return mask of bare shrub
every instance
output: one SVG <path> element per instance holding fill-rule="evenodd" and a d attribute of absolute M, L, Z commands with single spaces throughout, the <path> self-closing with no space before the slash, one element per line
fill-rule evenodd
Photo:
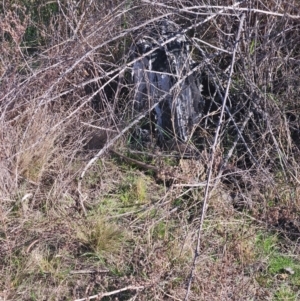
<path fill-rule="evenodd" d="M 286 248 L 297 249 L 293 242 L 300 238 L 299 219 L 295 213 L 299 211 L 299 66 L 299 3 L 295 1 L 253 1 L 232 3 L 228 1 L 127 1 L 57 1 L 37 4 L 38 9 L 31 9 L 31 16 L 22 5 L 2 6 L 0 24 L 1 71 L 0 86 L 0 208 L 1 296 L 4 300 L 59 299 L 81 299 L 86 296 L 103 297 L 118 296 L 120 300 L 184 299 L 188 300 L 264 300 L 265 296 L 274 297 L 277 283 L 264 279 L 270 272 L 263 262 L 271 255 L 259 249 L 257 233 L 272 230 L 291 240 Z M 175 22 L 189 42 L 195 70 L 199 74 L 204 102 L 201 116 L 185 143 L 170 133 L 170 143 L 161 148 L 157 147 L 154 129 L 151 143 L 143 144 L 137 134 L 155 120 L 152 113 L 155 103 L 136 112 L 134 108 L 135 88 L 131 78 L 133 64 L 142 58 L 130 56 L 130 52 L 136 41 L 152 31 L 163 18 Z M 299 288 L 296 280 L 286 281 L 293 291 Z M 185 81 L 185 74 L 176 82 Z"/>

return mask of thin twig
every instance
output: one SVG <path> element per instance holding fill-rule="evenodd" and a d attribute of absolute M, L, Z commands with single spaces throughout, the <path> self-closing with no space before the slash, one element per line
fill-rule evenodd
<path fill-rule="evenodd" d="M 202 13 L 195 12 L 192 10 L 199 10 L 203 9 L 207 10 L 216 9 L 220 9 L 221 11 L 217 13 L 220 14 L 224 12 L 230 10 L 234 11 L 234 13 L 241 12 L 249 12 L 258 13 L 280 17 L 287 17 L 291 18 L 296 19 L 300 18 L 300 16 L 298 15 L 293 15 L 285 13 L 280 13 L 269 11 L 259 9 L 242 7 L 236 7 L 236 4 L 240 4 L 245 1 L 238 2 L 231 6 L 226 6 L 206 5 L 202 6 L 204 5 L 195 6 L 180 8 L 167 5 L 162 3 L 156 2 L 154 2 L 150 0 L 142 0 L 142 2 L 155 5 L 156 6 L 160 6 L 166 8 L 175 10 L 177 12 L 182 12 L 200 15 L 204 14 Z"/>
<path fill-rule="evenodd" d="M 248 122 L 253 114 L 254 113 L 250 111 L 244 121 L 241 128 L 238 128 L 237 126 L 238 132 L 238 134 L 233 144 L 233 145 L 227 154 L 226 158 L 224 159 L 223 166 L 221 167 L 224 167 L 226 166 L 234 151 L 236 147 L 238 142 L 241 137 L 243 137 L 243 132 Z M 220 168 L 220 174 L 222 171 L 222 169 L 223 168 Z"/>
<path fill-rule="evenodd" d="M 72 275 L 79 274 L 90 274 L 103 273 L 107 273 L 110 271 L 107 269 L 100 270 L 94 269 L 90 269 L 92 270 L 76 270 L 70 271 L 71 276 Z"/>
<path fill-rule="evenodd" d="M 202 231 L 203 225 L 205 219 L 210 193 L 213 189 L 213 187 L 210 191 L 210 186 L 209 184 L 211 181 L 216 150 L 219 142 L 219 135 L 222 124 L 228 96 L 234 69 L 235 59 L 236 54 L 238 47 L 239 42 L 242 29 L 245 18 L 245 14 L 242 14 L 236 40 L 234 47 L 232 58 L 232 62 L 231 64 L 229 78 L 224 97 L 223 101 L 220 115 L 220 119 L 215 133 L 214 142 L 212 146 L 211 151 L 209 166 L 208 170 L 207 183 L 205 190 L 203 202 L 203 207 L 199 226 L 198 230 L 197 243 L 195 251 L 194 258 L 188 282 L 187 289 L 184 301 L 188 300 L 194 275 L 197 260 L 200 254 L 201 238 Z"/>
<path fill-rule="evenodd" d="M 193 41 L 197 41 L 212 48 L 217 50 L 223 52 L 230 54 L 231 54 L 233 53 L 229 51 L 222 48 L 217 47 L 213 45 L 212 44 L 205 41 L 197 38 L 195 37 L 192 38 Z"/>
<path fill-rule="evenodd" d="M 84 298 L 73 300 L 76 301 L 86 301 L 94 299 L 96 299 L 100 300 L 104 297 L 115 295 L 125 291 L 132 290 L 139 290 L 144 289 L 144 286 L 129 286 L 121 289 L 109 292 L 104 293 L 100 293 L 96 295 L 94 295 Z"/>

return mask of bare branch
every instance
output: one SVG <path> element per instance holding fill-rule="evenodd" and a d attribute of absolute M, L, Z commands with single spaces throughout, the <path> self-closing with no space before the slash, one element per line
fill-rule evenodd
<path fill-rule="evenodd" d="M 211 153 L 209 163 L 208 173 L 203 202 L 203 206 L 198 232 L 197 244 L 195 249 L 195 253 L 190 275 L 188 280 L 188 284 L 186 294 L 184 300 L 186 301 L 188 300 L 191 287 L 194 275 L 197 260 L 200 254 L 201 238 L 202 229 L 206 214 L 210 193 L 214 188 L 210 189 L 210 184 L 212 176 L 213 170 L 213 165 L 215 157 L 216 150 L 219 142 L 219 135 L 222 124 L 228 95 L 235 62 L 235 57 L 238 47 L 240 41 L 240 37 L 244 22 L 245 18 L 245 13 L 241 17 L 235 45 L 233 52 L 232 60 L 230 70 L 229 78 L 224 97 L 220 116 L 220 120 L 218 125 L 216 131 L 213 144 L 211 149 Z"/>
<path fill-rule="evenodd" d="M 96 295 L 94 295 L 84 298 L 73 300 L 76 301 L 86 301 L 90 300 L 95 299 L 101 300 L 102 298 L 118 294 L 122 292 L 124 292 L 130 290 L 140 290 L 144 289 L 144 286 L 130 286 L 120 289 L 109 292 L 104 293 L 100 293 Z"/>

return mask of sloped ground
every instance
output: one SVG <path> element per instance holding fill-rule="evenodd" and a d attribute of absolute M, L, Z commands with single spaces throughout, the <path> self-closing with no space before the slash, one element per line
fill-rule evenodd
<path fill-rule="evenodd" d="M 76 7 L 70 1 L 58 1 L 45 4 L 24 2 L 1 7 L 0 152 L 0 300 L 188 300 L 298 300 L 300 283 L 299 242 L 300 225 L 299 212 L 299 41 L 299 5 L 297 1 L 252 1 L 232 7 L 230 3 L 216 2 L 210 4 L 163 2 L 152 5 L 146 1 L 111 1 L 105 5 L 92 1 Z M 145 145 L 136 132 L 147 122 L 147 118 L 138 119 L 132 110 L 132 87 L 129 80 L 131 64 L 127 54 L 133 40 L 154 20 L 166 15 L 186 28 L 191 27 L 187 34 L 191 40 L 194 58 L 203 64 L 203 93 L 206 100 L 205 115 L 196 127 L 190 142 L 184 146 L 174 138 L 168 149 L 158 147 L 154 141 Z M 227 87 L 229 96 L 220 134 L 215 136 L 216 128 Z M 210 173 L 209 193 L 206 197 L 206 180 Z M 240 15 L 244 11 L 245 19 L 242 28 Z M 241 39 L 234 43 L 240 27 Z M 231 56 L 237 43 L 236 57 Z M 218 141 L 217 148 L 213 147 L 214 138 Z M 232 65 L 232 76 L 227 72 Z"/>

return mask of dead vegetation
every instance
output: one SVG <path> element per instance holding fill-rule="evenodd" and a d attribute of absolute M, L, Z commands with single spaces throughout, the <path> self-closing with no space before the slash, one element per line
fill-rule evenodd
<path fill-rule="evenodd" d="M 299 101 L 300 5 L 298 1 L 240 1 L 233 5 L 228 1 L 157 1 L 136 0 L 128 1 L 80 1 L 78 5 L 69 0 L 48 1 L 21 1 L 2 3 L 0 10 L 0 266 L 0 300 L 164 300 L 298 300 L 300 283 L 299 242 L 300 233 L 299 202 Z M 157 145 L 155 136 L 145 143 L 139 131 L 148 126 L 151 108 L 137 114 L 133 110 L 133 88 L 129 77 L 133 61 L 129 54 L 132 44 L 160 20 L 166 17 L 179 24 L 190 41 L 193 58 L 201 75 L 205 104 L 202 117 L 186 144 L 172 136 L 162 148 Z"/>

